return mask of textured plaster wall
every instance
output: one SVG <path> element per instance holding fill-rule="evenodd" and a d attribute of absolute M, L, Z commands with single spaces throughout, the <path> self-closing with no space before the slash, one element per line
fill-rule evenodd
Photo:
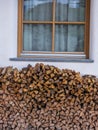
<path fill-rule="evenodd" d="M 11 66 L 18 67 L 19 69 L 24 66 L 27 66 L 28 64 L 35 65 L 36 62 L 24 62 L 20 61 L 18 62 L 14 61 L 10 61 L 9 58 L 17 57 L 17 24 L 18 18 L 17 14 L 18 8 L 18 0 L 0 0 L 0 66 Z M 73 63 L 64 62 L 66 63 L 58 62 L 45 62 L 45 64 L 55 65 L 56 66 L 60 68 L 67 68 L 75 70 L 80 72 L 83 74 L 93 74 L 98 76 L 98 0 L 91 0 L 91 12 L 90 29 L 90 58 L 94 60 L 94 63 L 77 63 L 71 62 Z"/>

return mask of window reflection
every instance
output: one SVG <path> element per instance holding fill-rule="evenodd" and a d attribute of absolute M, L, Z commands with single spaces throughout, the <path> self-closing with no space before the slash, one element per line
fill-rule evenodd
<path fill-rule="evenodd" d="M 52 0 L 27 0 L 29 1 L 25 0 L 24 3 L 24 20 L 28 20 L 39 21 L 48 21 L 52 20 Z"/>

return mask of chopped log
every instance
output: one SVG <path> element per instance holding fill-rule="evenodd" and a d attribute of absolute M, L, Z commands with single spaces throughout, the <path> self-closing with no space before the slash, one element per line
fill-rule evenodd
<path fill-rule="evenodd" d="M 33 68 L 30 64 L 26 67 L 19 70 L 10 66 L 8 67 L 0 68 L 0 130 L 8 129 L 21 130 L 37 130 L 35 129 L 42 130 L 83 130 L 97 130 L 98 128 L 98 78 L 95 76 L 91 75 L 87 75 L 81 76 L 79 72 L 76 72 L 72 70 L 64 69 L 60 70 L 59 68 L 53 66 L 45 65 L 41 63 L 42 64 L 37 64 Z"/>

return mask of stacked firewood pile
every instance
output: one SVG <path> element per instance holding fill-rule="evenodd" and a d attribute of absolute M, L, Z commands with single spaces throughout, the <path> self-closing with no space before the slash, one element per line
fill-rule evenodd
<path fill-rule="evenodd" d="M 26 67 L 19 70 L 16 68 L 10 67 L 0 68 L 0 130 L 98 130 L 98 81 L 96 77 L 95 76 L 87 75 L 81 76 L 80 73 L 76 72 L 72 70 L 64 69 L 60 70 L 59 68 L 52 66 L 41 64 L 37 64 L 33 68 L 30 64 Z"/>

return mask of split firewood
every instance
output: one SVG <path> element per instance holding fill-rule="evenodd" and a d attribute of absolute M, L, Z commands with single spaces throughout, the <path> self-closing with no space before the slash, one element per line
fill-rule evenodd
<path fill-rule="evenodd" d="M 13 68 L 12 66 L 2 68 L 1 66 L 0 71 L 0 130 L 12 129 L 15 130 L 97 130 L 98 128 L 98 79 L 96 76 L 92 75 L 85 75 L 81 76 L 80 72 L 76 72 L 73 70 L 63 69 L 61 70 L 58 68 L 54 66 L 45 65 L 41 63 L 39 65 L 38 63 L 33 67 L 30 65 L 19 70 L 17 68 Z"/>

